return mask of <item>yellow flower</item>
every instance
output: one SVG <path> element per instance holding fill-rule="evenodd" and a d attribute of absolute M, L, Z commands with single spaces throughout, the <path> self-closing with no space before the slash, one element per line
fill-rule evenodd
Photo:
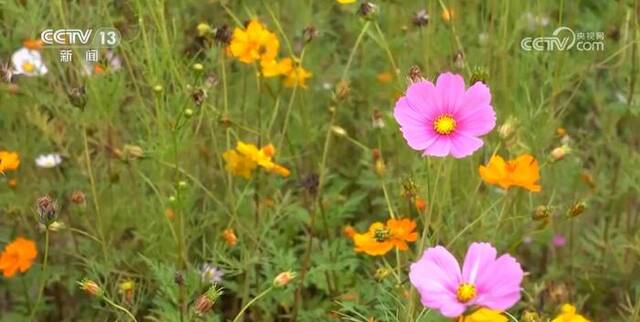
<path fill-rule="evenodd" d="M 291 58 L 285 58 L 278 61 L 277 59 L 269 60 L 261 60 L 262 75 L 265 77 L 274 77 L 282 75 L 286 75 L 292 71 L 293 67 L 293 63 Z"/>
<path fill-rule="evenodd" d="M 242 176 L 246 178 L 250 178 L 252 171 L 258 166 L 259 166 L 270 172 L 278 174 L 286 177 L 290 175 L 290 171 L 286 168 L 273 162 L 272 159 L 275 154 L 275 147 L 271 144 L 265 146 L 260 149 L 258 149 L 256 145 L 238 141 L 236 149 L 227 151 L 223 154 L 223 158 L 227 161 L 227 170 L 236 175 Z"/>
<path fill-rule="evenodd" d="M 337 0 L 338 3 L 343 4 L 349 4 L 354 3 L 357 1 L 355 0 Z"/>
<path fill-rule="evenodd" d="M 570 304 L 564 304 L 561 308 L 561 313 L 552 320 L 551 322 L 589 322 L 589 320 L 585 318 L 585 317 L 581 315 L 576 313 L 576 307 Z"/>
<path fill-rule="evenodd" d="M 459 322 L 507 322 L 508 318 L 501 314 L 501 312 L 492 310 L 487 308 L 480 308 L 469 315 L 460 317 Z"/>
<path fill-rule="evenodd" d="M 226 168 L 231 174 L 249 179 L 251 176 L 253 170 L 257 167 L 256 163 L 240 154 L 235 150 L 228 150 L 223 153 L 223 158 L 226 162 Z"/>
<path fill-rule="evenodd" d="M 540 192 L 541 186 L 536 182 L 540 179 L 539 170 L 539 166 L 537 160 L 532 156 L 528 154 L 524 154 L 513 160 L 506 161 L 501 157 L 497 155 L 492 156 L 489 162 L 486 166 L 480 166 L 479 171 L 481 178 L 487 183 L 497 185 L 504 189 L 508 189 L 512 186 L 518 186 L 534 192 Z"/>
<path fill-rule="evenodd" d="M 297 66 L 296 68 L 291 69 L 289 73 L 287 73 L 284 81 L 284 85 L 289 88 L 298 87 L 307 88 L 306 83 L 306 79 L 310 78 L 313 75 L 301 66 Z"/>
<path fill-rule="evenodd" d="M 386 224 L 379 222 L 375 222 L 370 226 L 368 231 L 362 234 L 356 233 L 352 236 L 355 246 L 355 252 L 363 252 L 369 255 L 374 256 L 383 255 L 395 247 L 402 251 L 408 250 L 408 246 L 407 242 L 416 242 L 418 235 L 415 231 L 416 225 L 414 220 L 406 219 L 389 219 Z"/>
<path fill-rule="evenodd" d="M 5 171 L 10 170 L 15 170 L 19 167 L 20 163 L 20 159 L 18 153 L 14 152 L 4 151 L 0 151 L 0 174 L 3 174 Z"/>
<path fill-rule="evenodd" d="M 279 41 L 276 35 L 268 30 L 257 20 L 251 20 L 245 29 L 235 27 L 231 42 L 227 49 L 229 54 L 244 63 L 252 63 L 259 60 L 271 61 L 275 59 L 277 55 L 279 47 Z"/>

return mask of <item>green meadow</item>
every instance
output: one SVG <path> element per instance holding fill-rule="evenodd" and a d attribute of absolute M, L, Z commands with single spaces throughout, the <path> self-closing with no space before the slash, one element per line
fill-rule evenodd
<path fill-rule="evenodd" d="M 0 0 L 0 197 L 0 321 L 255 321 L 291 321 L 640 322 L 640 166 L 639 1 L 603 1 L 497 1 L 407 0 L 348 1 L 326 0 L 138 0 L 88 1 Z M 522 269 L 517 301 L 505 307 L 493 307 L 484 295 L 502 287 L 498 264 L 485 284 L 465 280 L 449 287 L 451 301 L 464 306 L 464 314 L 449 316 L 436 305 L 425 303 L 434 284 L 455 271 L 443 269 L 441 275 L 416 271 L 422 254 L 441 244 L 463 264 L 465 254 L 474 241 L 490 243 L 500 255 L 509 254 Z M 461 103 L 472 88 L 487 88 L 496 124 L 478 135 L 481 146 L 462 157 L 431 155 L 407 141 L 407 131 L 453 138 L 467 124 L 454 113 L 447 124 L 425 117 L 417 131 L 398 118 L 399 108 L 419 114 L 457 100 Z M 100 27 L 119 31 L 117 45 L 71 44 L 71 34 L 42 43 L 43 30 L 90 29 L 98 42 Z M 462 77 L 467 91 L 456 95 L 441 91 L 439 77 L 448 72 Z M 473 312 L 490 308 L 497 316 L 484 320 Z M 433 91 L 407 91 L 427 82 L 436 84 Z M 524 155 L 533 157 L 529 163 L 508 162 Z M 96 49 L 95 61 L 87 61 L 87 51 Z"/>

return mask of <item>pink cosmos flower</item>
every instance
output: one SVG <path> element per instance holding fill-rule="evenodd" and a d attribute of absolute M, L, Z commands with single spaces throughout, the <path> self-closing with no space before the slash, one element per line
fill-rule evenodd
<path fill-rule="evenodd" d="M 519 301 L 521 289 L 520 285 L 523 278 L 523 271 L 516 259 L 506 253 L 498 258 L 496 249 L 490 243 L 472 243 L 469 247 L 461 270 L 456 258 L 442 246 L 433 247 L 426 250 L 421 259 L 411 265 L 409 275 L 411 283 L 416 287 L 421 296 L 421 302 L 426 307 L 439 310 L 442 315 L 452 318 L 459 316 L 464 313 L 467 308 L 474 306 L 485 307 L 493 310 L 504 311 Z"/>
<path fill-rule="evenodd" d="M 477 82 L 465 90 L 464 79 L 459 74 L 445 73 L 439 76 L 435 85 L 429 81 L 425 80 L 414 83 L 407 89 L 406 94 L 397 101 L 394 112 L 394 117 L 400 125 L 404 137 L 410 147 L 419 151 L 423 151 L 423 155 L 428 155 L 440 157 L 451 155 L 456 158 L 462 158 L 470 155 L 483 146 L 483 141 L 478 137 L 488 133 L 494 128 L 496 120 L 495 113 L 491 104 L 491 94 L 489 88 L 481 82 Z"/>

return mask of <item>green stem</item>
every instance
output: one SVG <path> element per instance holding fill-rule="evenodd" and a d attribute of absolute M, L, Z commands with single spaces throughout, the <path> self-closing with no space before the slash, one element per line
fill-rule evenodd
<path fill-rule="evenodd" d="M 132 321 L 137 322 L 137 320 L 133 314 L 130 311 L 123 307 L 117 304 L 107 297 L 105 297 L 107 296 L 103 297 L 104 301 L 115 308 L 125 313 Z"/>
<path fill-rule="evenodd" d="M 34 321 L 35 315 L 38 309 L 40 302 L 42 298 L 46 282 L 45 275 L 46 270 L 48 262 L 49 244 L 49 229 L 50 228 L 46 227 L 45 234 L 45 246 L 43 262 L 42 268 L 40 274 L 40 285 L 37 297 L 29 318 L 30 321 Z"/>
<path fill-rule="evenodd" d="M 244 313 L 251 305 L 264 296 L 270 292 L 274 287 L 275 286 L 271 286 L 247 303 L 239 312 L 234 319 L 233 322 L 237 322 L 241 318 Z"/>

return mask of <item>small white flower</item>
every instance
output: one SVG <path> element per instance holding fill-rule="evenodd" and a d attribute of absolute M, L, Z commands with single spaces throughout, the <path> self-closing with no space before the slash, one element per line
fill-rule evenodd
<path fill-rule="evenodd" d="M 41 155 L 37 157 L 35 161 L 37 166 L 41 168 L 53 168 L 59 165 L 62 161 L 62 157 L 57 153 L 53 153 L 51 154 Z"/>
<path fill-rule="evenodd" d="M 224 274 L 224 272 L 220 269 L 208 263 L 204 263 L 200 271 L 202 281 L 208 283 L 213 284 L 220 283 Z"/>
<path fill-rule="evenodd" d="M 26 76 L 40 76 L 45 74 L 49 71 L 42 60 L 41 54 L 37 50 L 33 50 L 26 48 L 21 48 L 14 53 L 11 58 L 13 66 L 13 72 L 16 74 L 22 74 Z"/>

